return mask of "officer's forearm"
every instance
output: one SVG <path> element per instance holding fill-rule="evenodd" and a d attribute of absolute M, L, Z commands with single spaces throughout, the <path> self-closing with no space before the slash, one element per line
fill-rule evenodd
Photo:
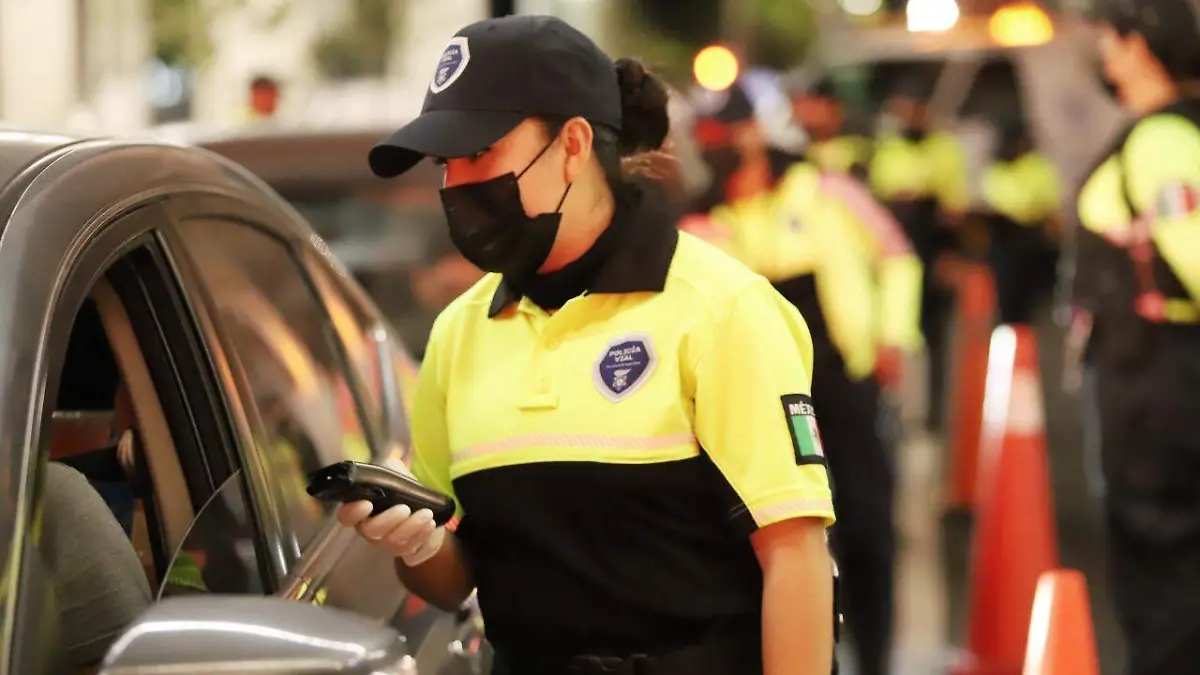
<path fill-rule="evenodd" d="M 414 567 L 407 567 L 400 558 L 396 558 L 396 569 L 399 577 L 408 589 L 426 601 L 446 611 L 454 611 L 469 597 L 474 588 L 473 576 L 466 558 L 459 542 L 452 532 L 447 532 L 443 544 L 437 553 L 427 561 Z"/>
<path fill-rule="evenodd" d="M 827 548 L 823 524 L 820 520 L 805 518 L 774 524 L 757 533 L 754 542 L 764 576 L 763 607 L 763 651 L 764 675 L 826 675 L 832 671 L 834 635 L 832 564 Z"/>

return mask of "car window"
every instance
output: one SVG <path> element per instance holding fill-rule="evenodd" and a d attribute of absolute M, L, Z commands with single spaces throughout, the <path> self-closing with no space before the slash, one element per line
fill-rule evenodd
<path fill-rule="evenodd" d="M 205 424 L 203 410 L 180 396 L 195 393 L 189 370 L 180 366 L 185 352 L 163 349 L 166 337 L 187 329 L 162 305 L 152 314 L 145 287 L 170 296 L 170 284 L 149 247 L 138 247 L 112 264 L 76 312 L 68 338 L 55 400 L 48 401 L 39 447 L 47 461 L 40 469 L 38 505 L 29 541 L 39 549 L 52 585 L 59 624 L 56 639 L 69 668 L 86 668 L 102 657 L 106 648 L 153 600 L 168 578 L 171 553 L 196 524 L 196 509 L 213 493 L 205 489 L 226 450 L 219 442 L 206 445 L 205 469 L 183 457 L 196 449 L 187 440 L 192 425 Z M 221 584 L 229 592 L 251 592 L 262 587 L 253 528 L 246 529 L 249 580 L 239 587 Z M 198 563 L 205 577 L 222 578 L 245 566 L 210 554 Z M 235 528 L 210 528 L 209 548 L 218 551 L 224 538 L 233 538 Z M 171 384 L 164 389 L 164 368 Z"/>
<path fill-rule="evenodd" d="M 318 531 L 333 506 L 313 499 L 305 491 L 307 473 L 348 458 L 366 462 L 372 455 L 336 331 L 303 268 L 286 243 L 257 228 L 228 220 L 199 219 L 180 222 L 178 231 L 213 300 L 231 362 L 237 363 L 259 422 L 255 440 L 256 449 L 282 493 L 297 548 L 304 547 Z"/>
<path fill-rule="evenodd" d="M 934 60 L 922 61 L 877 61 L 837 67 L 831 70 L 830 77 L 836 93 L 840 100 L 844 101 L 848 123 L 856 127 L 867 127 L 878 117 L 896 87 L 903 85 L 928 100 L 945 66 L 944 61 Z"/>
<path fill-rule="evenodd" d="M 1023 116 L 1023 100 L 1017 71 L 1010 59 L 1002 57 L 992 59 L 983 64 L 962 106 L 959 116 L 963 118 L 980 118 L 992 122 L 1019 122 Z"/>
<path fill-rule="evenodd" d="M 174 553 L 165 579 L 158 592 L 159 598 L 200 593 L 229 594 L 264 594 L 254 542 L 255 532 L 248 506 L 245 483 L 239 470 L 226 481 L 201 509 L 189 530 L 184 541 Z"/>
<path fill-rule="evenodd" d="M 482 276 L 481 272 L 462 259 L 450 241 L 435 182 L 423 187 L 372 184 L 349 183 L 320 190 L 281 190 L 281 194 L 307 219 L 377 304 L 404 344 L 416 358 L 421 359 L 434 319 L 441 310 Z"/>
<path fill-rule="evenodd" d="M 110 643 L 152 602 L 157 577 L 154 563 L 156 542 L 148 536 L 147 518 L 153 521 L 148 492 L 140 487 L 129 451 L 131 419 L 118 403 L 121 376 L 94 303 L 88 299 L 78 313 L 71 330 L 58 389 L 41 447 L 49 460 L 41 469 L 40 513 L 34 522 L 32 540 L 37 544 L 51 578 L 59 623 L 59 636 L 64 668 L 82 668 L 99 660 Z"/>
<path fill-rule="evenodd" d="M 411 443 L 406 396 L 410 396 L 413 385 L 411 359 L 388 325 L 378 319 L 378 314 L 362 304 L 367 301 L 362 293 L 357 293 L 325 260 L 314 254 L 311 269 L 312 277 L 325 300 L 334 326 L 345 346 L 351 364 L 357 372 L 367 412 L 379 440 L 378 454 L 372 459 L 380 460 L 387 456 L 406 458 Z"/>

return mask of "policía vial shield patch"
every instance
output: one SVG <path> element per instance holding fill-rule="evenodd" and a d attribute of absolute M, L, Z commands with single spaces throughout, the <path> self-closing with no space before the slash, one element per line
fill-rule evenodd
<path fill-rule="evenodd" d="M 468 38 L 461 36 L 456 36 L 449 41 L 442 54 L 430 84 L 430 91 L 435 94 L 442 92 L 455 82 L 466 69 L 470 60 L 470 52 Z"/>
<path fill-rule="evenodd" d="M 791 438 L 797 464 L 825 464 L 826 460 L 811 397 L 800 394 L 789 394 L 781 397 L 785 418 Z"/>
<path fill-rule="evenodd" d="M 657 362 L 657 358 L 649 335 L 640 333 L 622 335 L 609 342 L 597 361 L 593 370 L 593 378 L 598 391 L 612 402 L 619 402 L 638 390 L 649 378 Z"/>

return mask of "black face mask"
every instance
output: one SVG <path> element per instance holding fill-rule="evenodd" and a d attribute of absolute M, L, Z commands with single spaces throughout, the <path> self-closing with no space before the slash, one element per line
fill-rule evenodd
<path fill-rule="evenodd" d="M 920 142 L 926 139 L 928 135 L 928 131 L 923 127 L 915 125 L 907 125 L 902 131 L 902 136 L 907 140 L 911 142 Z"/>
<path fill-rule="evenodd" d="M 519 174 L 508 173 L 485 181 L 444 188 L 440 192 L 452 242 L 465 259 L 484 271 L 499 273 L 512 279 L 535 274 L 551 252 L 561 220 L 561 208 L 572 185 L 567 186 L 555 211 L 531 217 L 526 214 L 521 199 L 519 180 L 551 146 L 553 142 L 545 147 Z"/>

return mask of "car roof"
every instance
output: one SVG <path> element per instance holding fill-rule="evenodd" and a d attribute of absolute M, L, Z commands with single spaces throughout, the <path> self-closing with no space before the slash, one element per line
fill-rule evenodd
<path fill-rule="evenodd" d="M 6 186 L 31 164 L 58 149 L 87 139 L 89 137 L 30 129 L 5 125 L 0 127 L 0 187 Z"/>
<path fill-rule="evenodd" d="M 328 189 L 333 186 L 383 181 L 372 173 L 367 161 L 368 152 L 374 145 L 394 131 L 393 127 L 316 128 L 285 128 L 264 125 L 196 136 L 192 142 L 242 165 L 279 192 Z M 415 185 L 439 187 L 441 182 L 440 172 L 431 163 L 423 162 L 413 170 L 393 180 L 395 186 Z"/>

